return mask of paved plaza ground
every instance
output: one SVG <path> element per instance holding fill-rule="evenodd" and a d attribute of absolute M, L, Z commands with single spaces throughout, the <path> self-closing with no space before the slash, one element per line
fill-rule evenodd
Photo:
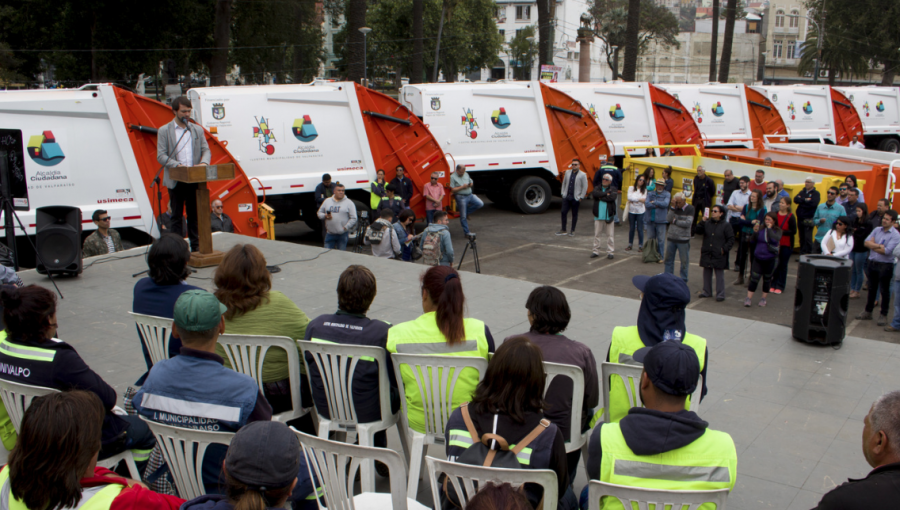
<path fill-rule="evenodd" d="M 738 484 L 729 499 L 729 509 L 807 509 L 815 506 L 821 495 L 850 477 L 863 477 L 869 470 L 861 451 L 862 421 L 875 397 L 900 387 L 900 347 L 892 343 L 850 336 L 839 350 L 800 343 L 790 338 L 785 296 L 761 313 L 754 307 L 752 317 L 731 298 L 720 306 L 727 314 L 709 312 L 716 304 L 704 302 L 688 311 L 687 330 L 709 340 L 708 394 L 698 412 L 712 427 L 732 434 L 738 450 Z M 613 326 L 635 324 L 639 306 L 638 293 L 630 283 L 631 274 L 658 272 L 656 267 L 643 266 L 633 256 L 592 263 L 587 257 L 588 208 L 582 207 L 584 217 L 575 238 L 554 238 L 558 213 L 526 218 L 489 207 L 473 218 L 473 230 L 478 229 L 483 275 L 462 272 L 469 316 L 485 320 L 497 340 L 528 329 L 524 303 L 529 291 L 541 282 L 563 286 L 574 315 L 566 335 L 589 346 L 599 361 L 606 356 Z M 90 366 L 122 393 L 146 369 L 131 316 L 133 274 L 146 268 L 142 247 L 106 258 L 98 256 L 79 278 L 58 279 L 64 298 L 58 304 L 59 337 L 74 345 Z M 311 317 L 336 310 L 335 286 L 340 272 L 349 264 L 363 264 L 372 269 L 378 279 L 378 295 L 368 315 L 396 323 L 416 318 L 422 313 L 418 278 L 424 267 L 352 253 L 327 252 L 317 247 L 219 234 L 214 236 L 215 249 L 226 250 L 235 243 L 250 242 L 262 248 L 270 265 L 285 263 L 273 278 L 274 289 L 283 292 Z M 530 248 L 517 248 L 501 255 L 487 222 L 495 216 L 507 221 L 508 238 L 517 238 L 517 246 L 534 243 Z M 189 283 L 211 290 L 213 269 L 207 267 L 189 279 Z M 27 282 L 50 286 L 46 277 L 27 270 L 21 276 Z M 432 500 L 426 484 L 420 484 L 419 500 L 428 505 Z M 577 491 L 587 483 L 582 466 L 575 483 Z M 396 432 L 390 432 L 389 447 L 400 448 Z M 691 288 L 696 291 L 699 271 L 692 267 Z M 431 456 L 443 456 L 442 448 L 431 448 Z"/>

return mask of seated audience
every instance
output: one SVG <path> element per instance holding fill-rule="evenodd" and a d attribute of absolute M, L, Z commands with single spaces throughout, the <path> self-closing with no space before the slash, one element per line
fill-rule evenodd
<path fill-rule="evenodd" d="M 50 394 L 34 399 L 24 415 L 17 445 L 9 454 L 9 463 L 0 470 L 0 507 L 7 509 L 82 509 L 100 510 L 163 509 L 178 510 L 184 499 L 155 493 L 138 481 L 124 478 L 112 471 L 97 465 L 101 444 L 102 429 L 106 412 L 104 405 L 96 394 L 87 391 L 74 390 Z"/>
<path fill-rule="evenodd" d="M 699 357 L 703 384 L 701 397 L 706 395 L 706 370 L 708 358 L 708 350 L 704 338 L 686 332 L 685 319 L 685 306 L 691 301 L 690 292 L 686 284 L 679 278 L 666 272 L 652 277 L 641 275 L 633 277 L 632 282 L 641 292 L 642 297 L 636 326 L 618 327 L 614 328 L 606 362 L 640 365 L 633 357 L 634 352 L 646 346 L 653 346 L 664 341 L 677 340 L 692 347 Z M 631 406 L 622 380 L 618 377 L 612 379 L 610 391 L 610 422 L 617 422 L 627 414 Z M 592 426 L 603 413 L 601 408 L 595 415 Z"/>
<path fill-rule="evenodd" d="M 214 281 L 216 286 L 215 295 L 228 309 L 224 316 L 226 329 L 229 334 L 283 336 L 298 340 L 304 339 L 309 318 L 283 292 L 272 290 L 272 276 L 266 268 L 266 261 L 261 251 L 252 244 L 232 246 L 215 272 Z M 289 380 L 287 353 L 280 349 L 269 349 L 265 356 L 262 373 L 263 391 L 275 415 L 292 409 L 291 390 Z M 302 377 L 301 393 L 304 408 L 312 405 L 306 377 Z M 218 345 L 215 352 L 225 360 L 225 366 L 231 368 L 224 349 Z M 301 372 L 305 372 L 301 362 Z M 304 426 L 305 431 L 311 430 Z"/>
<path fill-rule="evenodd" d="M 633 407 L 618 423 L 605 423 L 594 429 L 589 444 L 587 472 L 590 479 L 618 485 L 661 490 L 701 490 L 734 489 L 737 472 L 737 454 L 733 440 L 727 433 L 713 430 L 694 412 L 685 410 L 687 398 L 696 388 L 700 374 L 700 365 L 695 351 L 685 343 L 669 341 L 635 351 L 633 358 L 644 366 L 639 385 L 644 407 Z M 601 510 L 618 510 L 624 508 L 617 498 L 603 497 L 600 503 Z M 584 488 L 581 499 L 581 508 L 588 508 L 588 487 Z M 712 510 L 713 505 L 703 504 L 700 510 Z"/>
<path fill-rule="evenodd" d="M 99 396 L 105 410 L 102 431 L 102 446 L 99 456 L 101 460 L 130 449 L 138 468 L 142 471 L 155 444 L 155 440 L 147 425 L 136 416 L 119 416 L 112 411 L 117 402 L 116 391 L 88 366 L 72 346 L 55 338 L 57 333 L 56 295 L 48 289 L 35 285 L 29 285 L 21 288 L 4 288 L 0 293 L 3 306 L 6 330 L 0 333 L 0 364 L 17 369 L 0 371 L 0 379 L 23 384 L 60 390 L 80 389 L 89 391 Z"/>
<path fill-rule="evenodd" d="M 334 314 L 323 314 L 309 322 L 306 331 L 306 339 L 314 342 L 385 347 L 387 343 L 388 331 L 391 325 L 385 321 L 368 319 L 366 314 L 377 293 L 376 276 L 367 268 L 360 265 L 351 265 L 344 270 L 339 279 L 337 288 L 338 308 Z M 392 410 L 396 412 L 399 408 L 399 399 L 390 359 L 388 355 L 386 367 L 379 367 L 376 363 L 362 359 L 358 362 L 353 377 L 353 405 L 360 424 L 380 420 L 379 381 L 379 370 L 388 370 L 391 387 Z M 330 418 L 327 399 L 319 372 L 312 355 L 307 353 L 306 358 L 308 364 L 313 396 L 318 414 L 326 418 Z M 375 446 L 383 447 L 387 446 L 386 433 L 382 431 L 375 434 Z"/>
<path fill-rule="evenodd" d="M 225 331 L 225 322 L 222 316 L 227 310 L 211 293 L 203 290 L 191 290 L 182 294 L 176 302 L 174 312 L 173 335 L 181 340 L 182 344 L 179 356 L 159 362 L 153 366 L 144 384 L 134 397 L 132 402 L 137 412 L 147 420 L 184 428 L 230 432 L 234 432 L 250 422 L 271 420 L 272 409 L 255 382 L 250 376 L 238 373 L 223 366 L 224 360 L 215 353 L 218 336 Z M 210 445 L 203 460 L 203 479 L 207 493 L 222 493 L 218 485 L 222 463 L 227 447 L 220 445 Z"/>
<path fill-rule="evenodd" d="M 183 237 L 172 234 L 163 234 L 150 248 L 148 257 L 149 277 L 142 278 L 135 285 L 133 293 L 133 312 L 163 318 L 172 318 L 175 302 L 182 293 L 188 290 L 198 290 L 200 288 L 184 283 L 192 271 L 187 266 L 190 256 L 189 246 Z M 168 350 L 169 357 L 176 356 L 180 350 L 181 341 L 171 337 Z M 153 366 L 146 346 L 141 341 L 141 346 L 148 370 Z M 138 385 L 143 383 L 139 380 Z"/>
<path fill-rule="evenodd" d="M 873 509 L 878 508 L 892 508 L 900 499 L 900 391 L 894 391 L 883 395 L 876 399 L 865 418 L 862 436 L 862 449 L 865 460 L 873 469 L 864 479 L 850 479 L 824 495 L 815 510 Z"/>
<path fill-rule="evenodd" d="M 225 485 L 224 494 L 206 494 L 185 503 L 180 510 L 259 510 L 284 508 L 289 498 L 294 502 L 292 506 L 296 510 L 313 510 L 318 508 L 306 459 L 296 434 L 287 426 L 278 422 L 265 421 L 251 423 L 241 428 L 232 439 L 222 466 L 222 473 Z"/>
<path fill-rule="evenodd" d="M 225 213 L 222 201 L 217 199 L 213 201 L 211 205 L 212 209 L 210 220 L 211 232 L 217 232 L 234 233 L 234 226 L 231 218 Z"/>
<path fill-rule="evenodd" d="M 92 220 L 97 229 L 84 240 L 82 251 L 83 258 L 120 252 L 124 250 L 120 235 L 116 230 L 109 228 L 111 224 L 111 217 L 106 210 L 98 209 L 93 212 L 92 216 Z"/>
<path fill-rule="evenodd" d="M 453 411 L 445 429 L 448 460 L 457 462 L 470 446 L 481 441 L 484 434 L 494 434 L 503 438 L 510 448 L 522 442 L 541 426 L 542 431 L 528 443 L 526 449 L 516 452 L 522 469 L 550 469 L 556 472 L 558 479 L 559 509 L 575 509 L 578 504 L 570 486 L 564 439 L 558 427 L 546 419 L 543 410 L 548 406 L 543 397 L 546 376 L 544 372 L 541 349 L 527 338 L 520 336 L 506 340 L 498 349 L 489 364 L 483 380 L 479 382 L 471 402 Z M 536 509 L 543 498 L 543 488 L 527 484 L 526 495 Z M 452 502 L 442 494 L 442 508 L 452 508 Z M 497 441 L 490 443 L 491 449 L 501 449 Z"/>
<path fill-rule="evenodd" d="M 423 273 L 421 290 L 423 314 L 419 318 L 393 326 L 388 332 L 387 351 L 391 353 L 403 353 L 487 358 L 489 352 L 494 352 L 494 341 L 487 326 L 480 320 L 464 317 L 465 299 L 459 274 L 450 266 L 433 266 Z M 401 374 L 405 386 L 409 426 L 420 432 L 425 432 L 423 409 L 414 375 L 409 367 L 402 367 Z M 453 397 L 453 408 L 469 400 L 478 382 L 477 374 L 472 370 L 466 370 L 457 380 Z"/>
<path fill-rule="evenodd" d="M 582 413 L 582 424 L 571 424 L 573 388 L 572 380 L 566 377 L 555 377 L 544 397 L 549 406 L 544 410 L 544 416 L 559 428 L 565 440 L 570 440 L 571 428 L 577 433 L 587 431 L 595 408 L 599 404 L 600 392 L 597 366 L 592 351 L 586 345 L 568 338 L 562 334 L 569 324 L 571 313 L 565 294 L 557 288 L 549 286 L 541 286 L 532 291 L 526 301 L 527 316 L 530 323 L 530 331 L 521 335 L 530 340 L 541 349 L 544 362 L 572 365 L 579 367 L 584 375 L 584 399 Z M 574 451 L 568 454 L 568 465 L 570 478 L 574 479 L 580 457 L 580 451 Z"/>

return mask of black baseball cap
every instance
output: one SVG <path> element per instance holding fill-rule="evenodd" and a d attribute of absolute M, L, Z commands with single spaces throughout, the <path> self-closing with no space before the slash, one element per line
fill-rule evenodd
<path fill-rule="evenodd" d="M 676 340 L 662 342 L 652 347 L 645 347 L 635 351 L 632 357 L 635 361 L 643 363 L 644 369 L 653 385 L 668 394 L 678 396 L 689 395 L 695 391 L 699 380 L 701 370 L 699 360 L 695 350 L 691 347 Z"/>
<path fill-rule="evenodd" d="M 225 468 L 228 474 L 236 480 L 260 491 L 282 488 L 291 484 L 297 477 L 300 466 L 300 445 L 298 437 L 283 423 L 271 421 L 256 421 L 243 426 L 234 436 L 228 448 L 225 460 Z"/>

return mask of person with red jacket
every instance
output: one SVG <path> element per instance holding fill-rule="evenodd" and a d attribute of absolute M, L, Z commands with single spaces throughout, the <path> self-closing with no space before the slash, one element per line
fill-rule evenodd
<path fill-rule="evenodd" d="M 105 413 L 104 405 L 97 395 L 89 391 L 74 390 L 54 393 L 34 399 L 23 418 L 17 443 L 9 456 L 9 463 L 0 470 L 0 498 L 7 498 L 0 506 L 7 508 L 76 508 L 96 510 L 176 510 L 186 501 L 181 498 L 155 493 L 140 482 L 124 478 L 105 468 L 96 466 L 101 446 L 101 434 Z"/>

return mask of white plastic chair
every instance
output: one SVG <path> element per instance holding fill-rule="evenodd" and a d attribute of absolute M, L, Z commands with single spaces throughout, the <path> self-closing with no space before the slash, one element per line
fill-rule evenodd
<path fill-rule="evenodd" d="M 127 312 L 133 317 L 140 332 L 140 337 L 149 354 L 152 364 L 169 358 L 169 344 L 173 319 L 139 314 L 132 312 Z"/>
<path fill-rule="evenodd" d="M 391 449 L 353 445 L 312 436 L 293 429 L 299 438 L 312 479 L 317 479 L 322 486 L 316 490 L 316 499 L 319 509 L 338 510 L 354 510 L 385 509 L 390 508 L 394 510 L 423 510 L 427 508 L 413 499 L 408 499 L 405 489 L 405 477 L 400 475 L 405 473 L 405 464 L 401 455 Z M 361 494 L 353 496 L 354 482 L 361 464 L 370 464 L 377 460 L 386 465 L 390 473 L 390 493 L 377 493 L 363 490 Z"/>
<path fill-rule="evenodd" d="M 284 349 L 287 353 L 289 377 L 289 385 L 291 389 L 292 409 L 273 416 L 272 420 L 284 423 L 306 415 L 312 408 L 302 408 L 300 390 L 301 386 L 300 357 L 297 348 L 297 343 L 289 337 L 278 336 L 244 335 L 223 334 L 218 337 L 218 344 L 222 346 L 232 367 L 235 371 L 251 376 L 256 382 L 262 392 L 263 386 L 262 373 L 265 356 L 268 350 L 272 348 Z"/>
<path fill-rule="evenodd" d="M 670 508 L 674 510 L 696 510 L 702 505 L 708 503 L 714 504 L 716 510 L 725 510 L 729 489 L 724 489 L 705 491 L 669 491 L 623 486 L 592 480 L 589 484 L 589 510 L 600 510 L 600 503 L 602 496 L 616 497 L 626 509 L 636 508 L 640 510 L 649 510 L 652 504 L 654 509 Z"/>
<path fill-rule="evenodd" d="M 58 389 L 26 385 L 10 381 L 0 380 L 0 396 L 17 433 L 20 433 L 21 425 L 25 412 L 35 398 L 58 392 Z M 120 453 L 97 462 L 97 466 L 113 469 L 121 462 L 125 462 L 131 477 L 135 480 L 141 481 L 141 476 L 130 450 L 125 450 Z M 114 407 L 113 412 L 124 416 L 125 411 L 118 407 Z"/>
<path fill-rule="evenodd" d="M 490 481 L 496 484 L 507 483 L 517 487 L 525 483 L 540 484 L 543 488 L 543 510 L 556 510 L 558 503 L 558 480 L 556 472 L 552 470 L 512 469 L 485 467 L 452 462 L 428 456 L 426 461 L 433 498 L 437 509 L 440 499 L 440 492 L 439 475 L 443 473 L 449 478 L 448 482 L 460 497 L 463 510 L 470 500 L 476 493 L 478 488 Z"/>
<path fill-rule="evenodd" d="M 567 453 L 580 450 L 586 467 L 587 463 L 587 446 L 591 431 L 581 432 L 581 428 L 584 399 L 584 375 L 581 368 L 573 365 L 543 362 L 546 378 L 544 393 L 545 397 L 554 378 L 560 376 L 569 378 L 573 384 L 572 408 L 570 416 L 570 438 L 565 444 Z"/>
<path fill-rule="evenodd" d="M 159 445 L 168 468 L 174 479 L 176 488 L 180 497 L 188 501 L 206 494 L 203 479 L 203 459 L 210 444 L 229 445 L 235 434 L 231 432 L 217 432 L 180 428 L 151 421 L 141 417 L 148 425 Z"/>
<path fill-rule="evenodd" d="M 477 370 L 479 382 L 484 376 L 488 363 L 486 359 L 478 357 L 466 357 L 406 354 L 393 353 L 391 357 L 399 387 L 402 410 L 401 414 L 404 431 L 410 436 L 410 447 L 409 477 L 407 497 L 411 500 L 416 498 L 423 459 L 427 446 L 433 444 L 445 444 L 445 426 L 454 409 L 453 404 L 456 384 L 464 369 Z M 412 371 L 422 403 L 425 429 L 424 433 L 410 429 L 408 416 L 409 412 L 401 366 L 405 366 Z M 470 400 L 471 395 L 467 395 L 463 399 L 455 399 L 461 403 Z"/>
<path fill-rule="evenodd" d="M 641 375 L 643 371 L 643 367 L 639 365 L 626 364 L 603 362 L 601 365 L 600 376 L 601 376 L 604 410 L 602 421 L 604 423 L 610 423 L 610 389 L 612 385 L 610 378 L 614 376 L 619 378 L 623 383 L 627 392 L 628 402 L 632 405 L 629 407 L 643 407 L 639 390 Z"/>
<path fill-rule="evenodd" d="M 351 442 L 353 433 L 358 432 L 359 446 L 373 446 L 375 433 L 397 425 L 404 453 L 408 457 L 408 447 L 405 435 L 399 428 L 400 413 L 391 413 L 390 388 L 387 372 L 387 356 L 384 348 L 372 346 L 350 345 L 301 341 L 300 345 L 303 352 L 303 361 L 306 367 L 307 374 L 311 374 L 310 367 L 315 366 L 323 385 L 327 404 L 327 413 L 330 418 L 326 419 L 318 408 L 318 436 L 326 440 L 332 430 L 347 433 L 347 441 Z M 353 398 L 354 373 L 360 360 L 378 363 L 378 384 L 381 420 L 373 422 L 363 423 L 359 422 Z M 372 462 L 365 462 L 362 467 L 362 492 L 375 492 L 375 482 Z M 307 353 L 313 358 L 314 364 L 310 363 Z M 311 384 L 312 390 L 316 391 L 316 387 Z M 406 467 L 404 461 L 404 477 Z"/>

